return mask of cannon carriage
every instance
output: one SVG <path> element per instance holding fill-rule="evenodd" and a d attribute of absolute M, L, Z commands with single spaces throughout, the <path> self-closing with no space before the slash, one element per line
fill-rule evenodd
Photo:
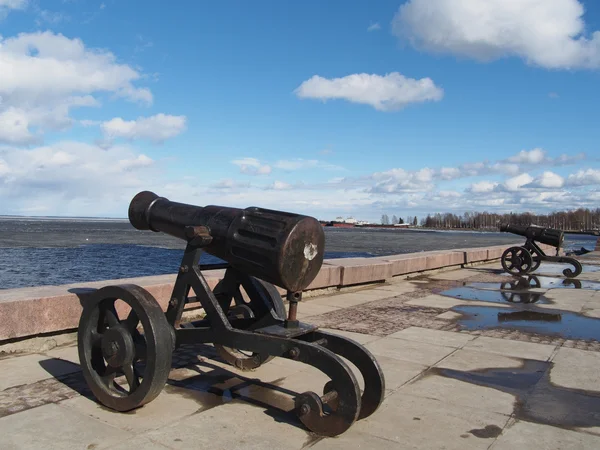
<path fill-rule="evenodd" d="M 501 257 L 501 263 L 504 270 L 513 275 L 521 275 L 528 274 L 537 270 L 542 262 L 547 262 L 564 263 L 572 265 L 575 269 L 565 268 L 562 273 L 569 278 L 576 278 L 582 271 L 582 266 L 580 262 L 573 258 L 564 256 L 559 256 L 560 248 L 564 241 L 564 232 L 560 230 L 545 228 L 533 225 L 527 226 L 523 226 L 507 224 L 501 224 L 499 228 L 501 232 L 509 232 L 526 238 L 526 243 L 522 246 L 510 247 L 504 251 Z M 547 255 L 538 244 L 538 242 L 552 246 L 556 248 L 556 256 Z"/>
<path fill-rule="evenodd" d="M 173 351 L 183 344 L 212 343 L 223 360 L 241 370 L 253 370 L 275 357 L 287 358 L 314 366 L 330 378 L 320 394 L 310 391 L 299 394 L 295 399 L 295 413 L 308 429 L 324 437 L 342 434 L 357 420 L 367 417 L 377 410 L 383 399 L 385 386 L 382 370 L 371 353 L 353 340 L 320 330 L 316 326 L 297 320 L 297 310 L 304 289 L 314 280 L 322 265 L 325 239 L 321 224 L 312 217 L 254 207 L 243 209 L 214 206 L 201 207 L 174 202 L 145 190 L 134 197 L 129 206 L 129 221 L 136 229 L 163 232 L 187 242 L 166 313 L 151 294 L 139 286 L 128 284 L 103 287 L 94 292 L 84 304 L 78 330 L 78 352 L 85 380 L 97 400 L 107 407 L 117 411 L 129 411 L 142 406 L 157 397 L 165 385 L 171 368 Z M 182 324 L 182 316 L 186 303 L 198 301 L 206 314 L 203 319 Z M 209 269 L 225 269 L 225 275 L 212 291 L 201 272 Z M 209 266 L 198 264 L 203 251 L 220 258 L 226 263 Z M 356 366 L 364 379 L 364 391 L 360 392 L 358 380 L 343 357 Z M 119 299 L 131 308 L 121 319 L 115 306 Z M 285 290 L 288 309 L 278 291 L 276 285 Z M 189 297 L 192 288 L 196 297 Z M 116 383 L 117 377 L 126 381 Z"/>

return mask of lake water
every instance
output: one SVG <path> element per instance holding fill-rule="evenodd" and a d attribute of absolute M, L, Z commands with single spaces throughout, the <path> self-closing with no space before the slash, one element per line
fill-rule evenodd
<path fill-rule="evenodd" d="M 185 243 L 161 233 L 135 230 L 126 220 L 14 219 L 0 218 L 0 289 L 47 285 L 56 285 L 72 283 L 175 273 L 178 269 Z M 326 227 L 325 258 L 367 257 L 424 251 L 507 244 L 524 241 L 521 237 L 497 232 L 474 232 L 340 228 Z M 594 250 L 597 238 L 592 236 L 567 235 L 565 248 Z M 220 261 L 205 253 L 201 261 L 207 263 Z"/>

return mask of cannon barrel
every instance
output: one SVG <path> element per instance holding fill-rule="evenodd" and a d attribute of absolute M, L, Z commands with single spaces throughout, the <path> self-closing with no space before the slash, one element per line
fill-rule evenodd
<path fill-rule="evenodd" d="M 529 239 L 559 248 L 562 244 L 564 240 L 564 231 L 553 229 L 530 225 L 528 226 L 513 225 L 504 223 L 499 226 L 501 232 L 508 232 L 525 237 Z"/>
<path fill-rule="evenodd" d="M 129 221 L 136 229 L 163 232 L 177 238 L 190 241 L 189 227 L 203 226 L 207 228 L 212 240 L 203 250 L 227 262 L 232 266 L 251 275 L 290 291 L 299 291 L 305 289 L 317 275 L 323 262 L 325 237 L 321 223 L 312 217 L 292 213 L 253 207 L 243 209 L 211 205 L 203 207 L 174 202 L 148 191 L 144 191 L 137 194 L 132 200 L 129 207 Z"/>

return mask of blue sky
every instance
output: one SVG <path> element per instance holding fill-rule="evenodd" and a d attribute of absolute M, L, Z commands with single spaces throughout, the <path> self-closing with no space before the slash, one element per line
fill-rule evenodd
<path fill-rule="evenodd" d="M 146 188 L 171 199 L 200 205 L 261 206 L 309 214 L 325 220 L 345 215 L 375 221 L 384 213 L 403 217 L 437 212 L 555 210 L 600 205 L 600 129 L 597 112 L 600 101 L 600 4 L 592 1 L 562 0 L 481 1 L 465 0 L 250 2 L 245 1 L 195 2 L 46 0 L 0 0 L 0 214 L 102 216 L 124 217 L 131 197 Z"/>

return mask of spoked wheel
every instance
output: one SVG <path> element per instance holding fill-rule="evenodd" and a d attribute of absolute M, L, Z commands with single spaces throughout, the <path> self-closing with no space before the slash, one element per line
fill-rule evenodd
<path fill-rule="evenodd" d="M 516 292 L 502 291 L 501 294 L 505 301 L 512 303 L 518 303 L 525 304 L 536 303 L 541 297 L 541 293 L 527 292 Z"/>
<path fill-rule="evenodd" d="M 532 287 L 528 278 L 522 277 L 518 277 L 516 280 L 508 282 L 502 282 L 500 287 L 501 291 L 512 290 L 526 290 Z"/>
<path fill-rule="evenodd" d="M 253 370 L 274 358 L 268 354 L 246 351 L 224 346 L 219 344 L 213 344 L 221 358 L 231 365 L 244 371 Z M 262 297 L 266 299 L 269 306 L 273 308 L 278 318 L 285 319 L 286 314 L 283 300 L 276 288 L 272 285 L 256 278 L 251 277 L 254 285 L 260 293 Z M 242 318 L 255 318 L 260 314 L 260 310 L 258 306 L 252 302 L 245 303 L 239 289 L 240 285 L 236 285 L 234 292 L 229 293 L 237 305 L 230 308 L 227 315 L 229 319 Z"/>
<path fill-rule="evenodd" d="M 84 306 L 78 329 L 78 349 L 80 362 L 85 380 L 97 400 L 107 407 L 119 411 L 127 411 L 140 407 L 156 398 L 166 383 L 171 367 L 174 344 L 173 333 L 160 306 L 151 294 L 139 286 L 132 285 L 106 286 L 93 293 Z M 115 307 L 116 300 L 121 300 L 130 306 L 131 310 L 125 320 L 120 320 Z M 137 329 L 141 323 L 143 334 Z"/>
<path fill-rule="evenodd" d="M 537 251 L 534 250 L 530 252 L 532 257 L 532 266 L 529 272 L 532 272 L 538 269 L 542 261 L 542 257 L 541 256 Z"/>
<path fill-rule="evenodd" d="M 504 270 L 513 275 L 519 275 L 527 273 L 530 271 L 533 264 L 532 256 L 526 248 L 522 247 L 511 247 L 504 251 L 501 259 L 501 263 Z"/>

